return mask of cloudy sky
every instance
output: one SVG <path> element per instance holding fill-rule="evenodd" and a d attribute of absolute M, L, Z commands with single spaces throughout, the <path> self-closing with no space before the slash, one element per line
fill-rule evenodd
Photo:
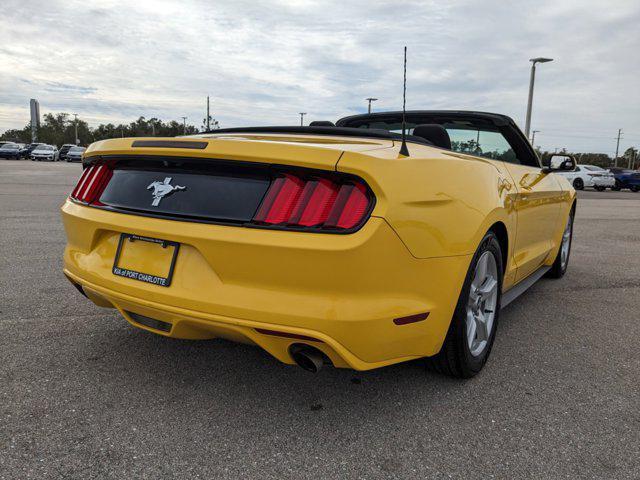
<path fill-rule="evenodd" d="M 375 111 L 401 108 L 402 46 L 409 46 L 407 109 L 472 109 L 509 114 L 523 127 L 529 77 L 529 57 L 546 56 L 556 59 L 538 68 L 532 128 L 540 131 L 535 142 L 543 147 L 614 153 L 617 130 L 623 128 L 622 150 L 632 145 L 640 146 L 640 2 L 636 0 L 589 1 L 547 0 L 513 2 L 501 0 L 453 1 L 337 1 L 333 2 L 240 0 L 228 1 L 139 1 L 4 0 L 0 22 L 0 131 L 24 126 L 28 121 L 28 99 L 38 98 L 42 112 L 74 112 L 91 124 L 129 122 L 140 116 L 179 120 L 184 116 L 199 127 L 205 114 L 205 97 L 211 95 L 213 113 L 223 127 L 246 125 L 297 124 L 300 111 L 308 112 L 307 120 L 335 118 L 366 111 L 365 97 L 376 96 Z"/>

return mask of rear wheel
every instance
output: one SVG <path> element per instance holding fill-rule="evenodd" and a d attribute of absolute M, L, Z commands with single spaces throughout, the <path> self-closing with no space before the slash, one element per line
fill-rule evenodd
<path fill-rule="evenodd" d="M 436 355 L 427 359 L 427 366 L 431 369 L 457 378 L 469 378 L 479 373 L 488 359 L 495 336 L 498 321 L 501 297 L 503 272 L 501 248 L 496 235 L 492 232 L 488 232 L 483 239 L 471 262 L 445 341 L 440 352 Z"/>
<path fill-rule="evenodd" d="M 606 189 L 606 187 L 602 186 L 595 186 L 594 188 L 598 191 L 605 191 Z"/>
<path fill-rule="evenodd" d="M 640 186 L 635 185 L 633 185 L 629 187 L 632 192 L 636 192 L 640 191 Z"/>
<path fill-rule="evenodd" d="M 582 179 L 580 178 L 576 178 L 573 182 L 573 187 L 577 190 L 583 190 L 584 188 L 584 183 Z"/>

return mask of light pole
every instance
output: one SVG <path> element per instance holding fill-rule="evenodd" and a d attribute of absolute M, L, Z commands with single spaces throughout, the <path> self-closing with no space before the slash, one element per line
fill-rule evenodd
<path fill-rule="evenodd" d="M 534 141 L 535 143 L 535 137 L 536 133 L 540 133 L 540 131 L 538 130 L 534 130 L 532 131 L 531 142 L 531 146 L 535 148 Z"/>
<path fill-rule="evenodd" d="M 75 136 L 75 144 L 77 145 L 79 144 L 78 133 L 77 118 L 78 116 L 79 115 L 74 113 L 73 116 L 74 114 Z"/>
<path fill-rule="evenodd" d="M 533 96 L 535 76 L 536 67 L 536 63 L 544 63 L 554 61 L 550 58 L 541 57 L 530 59 L 532 63 L 530 77 L 529 93 L 526 117 L 525 128 L 525 135 L 529 137 L 530 130 L 531 116 Z"/>
<path fill-rule="evenodd" d="M 207 113 L 206 122 L 207 132 L 211 131 L 210 130 L 210 119 L 211 121 L 210 112 L 210 100 L 208 95 L 207 98 Z"/>
<path fill-rule="evenodd" d="M 304 115 L 308 114 L 305 112 L 299 112 L 300 118 L 300 126 L 303 126 L 303 119 Z"/>
<path fill-rule="evenodd" d="M 183 119 L 183 134 L 186 135 L 186 121 L 187 117 L 185 116 L 180 117 Z"/>
<path fill-rule="evenodd" d="M 371 111 L 371 105 L 373 101 L 377 101 L 379 99 L 375 98 L 366 98 L 365 100 L 369 101 L 368 102 L 368 112 L 370 115 Z"/>

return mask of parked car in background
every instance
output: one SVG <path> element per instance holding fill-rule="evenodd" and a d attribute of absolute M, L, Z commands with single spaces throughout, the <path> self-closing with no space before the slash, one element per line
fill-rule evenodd
<path fill-rule="evenodd" d="M 21 149 L 22 145 L 15 143 L 6 143 L 0 147 L 0 158 L 9 159 L 20 159 L 22 154 Z"/>
<path fill-rule="evenodd" d="M 575 170 L 566 172 L 559 172 L 558 174 L 567 178 L 576 190 L 583 190 L 584 188 L 591 187 L 599 191 L 603 191 L 607 188 L 613 188 L 615 185 L 615 178 L 613 174 L 606 170 L 598 166 L 581 164 L 576 166 Z"/>
<path fill-rule="evenodd" d="M 23 153 L 24 158 L 30 158 L 31 154 L 37 147 L 41 145 L 45 145 L 44 143 L 40 143 L 36 142 L 37 143 L 32 143 L 25 146 Z"/>
<path fill-rule="evenodd" d="M 25 159 L 29 158 L 30 152 L 31 152 L 29 144 L 19 144 L 20 146 L 20 158 L 25 158 Z"/>
<path fill-rule="evenodd" d="M 85 147 L 75 146 L 68 150 L 68 151 L 66 155 L 66 161 L 69 162 L 81 162 L 82 160 L 82 156 L 86 149 Z"/>
<path fill-rule="evenodd" d="M 72 148 L 76 146 L 75 144 L 64 144 L 60 147 L 59 154 L 59 159 L 62 161 L 66 160 L 66 158 L 68 151 Z"/>
<path fill-rule="evenodd" d="M 614 175 L 615 179 L 615 186 L 611 189 L 616 190 L 626 189 L 627 188 L 634 192 L 640 191 L 640 173 L 639 171 L 615 167 L 608 169 Z"/>
<path fill-rule="evenodd" d="M 51 145 L 41 144 L 36 147 L 31 153 L 31 161 L 59 161 L 59 152 L 57 147 Z"/>
<path fill-rule="evenodd" d="M 16 142 L 8 141 L 3 141 L 1 142 L 0 143 L 0 147 L 1 149 L 4 145 L 11 144 L 15 143 Z"/>

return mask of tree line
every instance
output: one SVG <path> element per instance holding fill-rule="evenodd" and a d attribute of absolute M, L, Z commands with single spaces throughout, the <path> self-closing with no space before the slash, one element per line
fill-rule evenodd
<path fill-rule="evenodd" d="M 185 134 L 194 134 L 200 132 L 194 125 L 186 125 L 186 130 L 183 124 L 174 120 L 166 122 L 156 118 L 147 119 L 143 116 L 128 124 L 101 124 L 94 128 L 90 127 L 86 121 L 79 119 L 75 120 L 65 113 L 49 113 L 44 115 L 43 120 L 37 131 L 37 138 L 39 142 L 55 145 L 70 144 L 75 144 L 75 130 L 77 124 L 77 133 L 80 144 L 85 146 L 96 141 L 119 137 L 132 137 L 153 136 L 172 137 Z M 31 127 L 30 123 L 21 129 L 11 129 L 6 131 L 0 136 L 0 140 L 22 143 L 31 143 Z"/>
<path fill-rule="evenodd" d="M 570 152 L 565 149 L 555 152 L 545 151 L 535 148 L 536 152 L 544 165 L 548 166 L 551 156 L 555 154 L 562 155 L 570 155 L 574 157 L 578 164 L 596 165 L 605 168 L 611 167 L 616 163 L 615 158 L 603 153 L 592 153 Z M 617 166 L 623 168 L 640 169 L 640 156 L 637 148 L 633 147 L 628 147 L 622 155 L 618 157 Z"/>
<path fill-rule="evenodd" d="M 120 137 L 141 137 L 151 136 L 172 137 L 185 134 L 194 134 L 199 133 L 199 129 L 193 125 L 185 125 L 174 120 L 166 122 L 156 118 L 147 119 L 142 116 L 128 124 L 101 124 L 94 128 L 90 127 L 86 121 L 80 119 L 74 120 L 67 113 L 44 114 L 43 120 L 37 132 L 38 141 L 54 145 L 71 144 L 75 143 L 75 132 L 76 124 L 80 145 L 87 145 L 93 142 L 106 139 Z M 569 152 L 564 149 L 558 152 L 541 151 L 536 147 L 536 152 L 544 165 L 548 165 L 550 156 L 556 153 L 573 155 L 579 163 L 597 165 L 603 167 L 611 167 L 615 160 L 605 153 L 579 153 Z M 453 147 L 458 151 L 481 155 L 503 160 L 511 160 L 514 155 L 513 151 L 509 150 L 505 152 L 481 152 L 480 147 L 473 139 L 468 142 L 451 142 L 461 144 Z M 0 140 L 27 143 L 31 143 L 31 127 L 28 123 L 24 128 L 7 130 L 0 136 Z M 623 156 L 618 158 L 618 165 L 624 167 L 630 165 L 634 170 L 640 166 L 640 157 L 636 148 L 631 147 L 624 152 Z M 213 128 L 218 128 L 218 122 L 210 117 L 210 123 Z M 202 130 L 206 130 L 206 118 L 203 122 Z"/>

